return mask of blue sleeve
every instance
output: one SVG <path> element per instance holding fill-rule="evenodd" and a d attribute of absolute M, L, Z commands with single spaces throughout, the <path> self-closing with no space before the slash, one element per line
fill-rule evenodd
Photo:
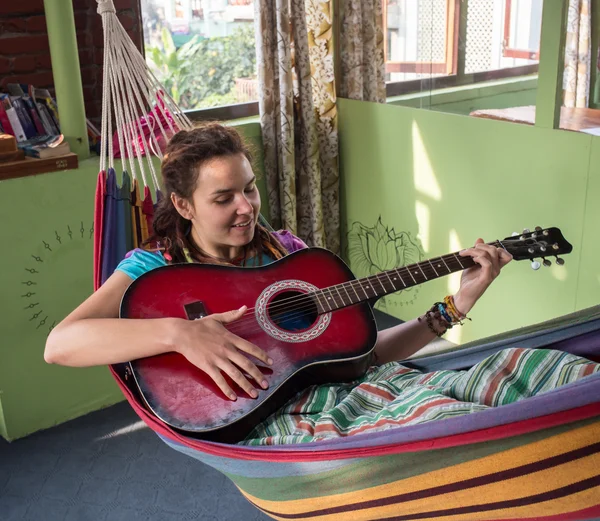
<path fill-rule="evenodd" d="M 136 280 L 141 275 L 156 268 L 167 265 L 167 264 L 161 252 L 152 252 L 140 249 L 135 249 L 127 254 L 125 258 L 120 262 L 116 269 L 128 275 L 132 280 Z"/>

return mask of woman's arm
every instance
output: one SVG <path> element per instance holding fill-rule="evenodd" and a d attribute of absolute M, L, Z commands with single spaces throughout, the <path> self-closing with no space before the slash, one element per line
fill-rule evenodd
<path fill-rule="evenodd" d="M 429 328 L 426 322 L 414 319 L 412 320 L 383 330 L 378 333 L 377 342 L 375 349 L 378 364 L 407 359 L 437 337 Z"/>
<path fill-rule="evenodd" d="M 273 363 L 263 350 L 228 331 L 224 326 L 242 317 L 247 308 L 212 315 L 195 321 L 174 318 L 154 319 L 118 319 L 121 298 L 132 281 L 124 272 L 116 271 L 105 284 L 53 329 L 47 339 L 44 357 L 47 362 L 70 366 L 85 366 L 104 365 L 129 361 L 168 352 L 178 352 L 209 375 L 227 396 L 234 400 L 236 396 L 224 377 L 223 373 L 231 378 L 254 399 L 258 394 L 242 371 L 248 374 L 264 388 L 269 386 L 262 373 L 246 355 L 249 354 L 268 365 Z"/>
<path fill-rule="evenodd" d="M 173 319 L 137 320 L 118 318 L 121 299 L 132 279 L 122 272 L 117 271 L 107 280 L 105 284 L 55 327 L 47 338 L 44 356 L 47 362 L 70 366 L 88 366 L 103 365 L 128 361 L 147 356 L 174 351 L 175 324 Z"/>
<path fill-rule="evenodd" d="M 461 278 L 461 286 L 454 298 L 454 304 L 461 315 L 465 317 L 503 268 L 513 257 L 503 249 L 485 244 L 482 239 L 478 239 L 474 247 L 460 252 L 461 256 L 470 256 L 477 265 L 464 271 Z M 405 359 L 416 353 L 434 339 L 436 335 L 429 326 L 424 316 L 410 321 L 379 332 L 375 349 L 378 363 L 383 363 Z M 437 331 L 443 331 L 445 327 L 443 320 L 436 320 L 434 326 Z"/>

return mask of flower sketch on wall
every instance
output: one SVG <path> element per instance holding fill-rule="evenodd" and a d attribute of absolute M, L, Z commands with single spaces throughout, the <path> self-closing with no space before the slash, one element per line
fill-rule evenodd
<path fill-rule="evenodd" d="M 374 226 L 369 227 L 359 222 L 353 223 L 347 237 L 348 256 L 352 270 L 357 277 L 363 277 L 377 274 L 384 271 L 418 262 L 424 258 L 424 253 L 420 242 L 407 231 L 396 232 L 394 228 L 390 228 L 383 224 L 380 216 Z M 412 304 L 419 290 L 418 286 L 399 291 L 382 298 L 378 302 L 377 307 L 384 311 L 391 309 L 389 308 Z"/>

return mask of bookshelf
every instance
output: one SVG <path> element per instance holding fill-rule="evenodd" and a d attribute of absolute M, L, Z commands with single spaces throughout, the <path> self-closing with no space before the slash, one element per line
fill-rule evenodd
<path fill-rule="evenodd" d="M 29 176 L 65 170 L 74 169 L 78 168 L 78 154 L 70 153 L 65 155 L 44 159 L 39 159 L 27 157 L 21 160 L 0 162 L 0 181 L 16 178 Z"/>

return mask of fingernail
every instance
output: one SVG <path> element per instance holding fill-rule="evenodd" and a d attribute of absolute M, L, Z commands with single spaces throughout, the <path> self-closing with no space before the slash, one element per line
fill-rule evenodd
<path fill-rule="evenodd" d="M 257 398 L 258 396 L 258 394 L 256 390 L 252 390 L 250 394 L 252 398 Z"/>
<path fill-rule="evenodd" d="M 261 386 L 265 389 L 269 388 L 268 387 L 268 382 L 265 380 L 264 379 L 261 383 Z"/>
<path fill-rule="evenodd" d="M 232 401 L 236 401 L 237 400 L 237 396 L 235 394 L 232 394 L 228 395 L 229 397 Z"/>
<path fill-rule="evenodd" d="M 273 360 L 274 359 L 268 358 L 267 361 L 268 364 L 271 365 L 274 363 Z"/>

